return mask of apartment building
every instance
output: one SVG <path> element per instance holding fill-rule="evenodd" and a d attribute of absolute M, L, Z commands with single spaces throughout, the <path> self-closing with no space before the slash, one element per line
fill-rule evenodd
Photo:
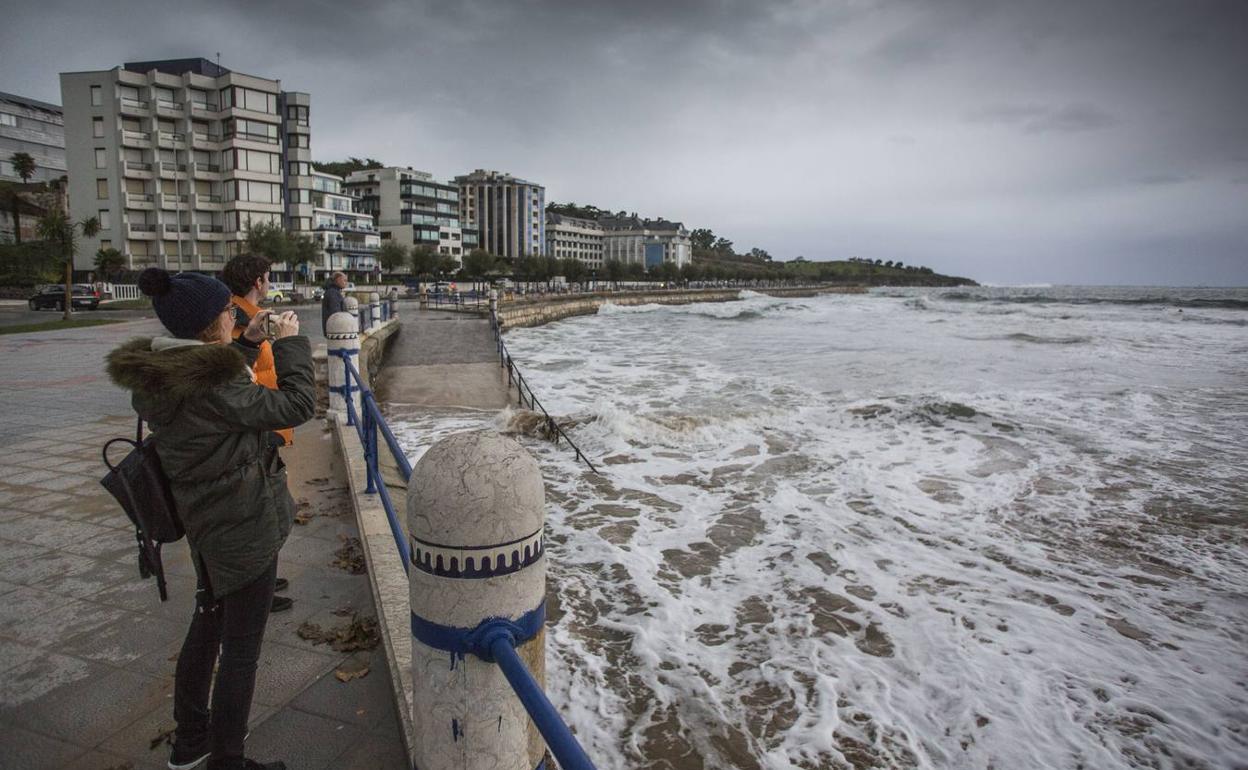
<path fill-rule="evenodd" d="M 29 154 L 35 162 L 35 170 L 30 182 L 53 182 L 66 175 L 65 137 L 62 111 L 59 106 L 17 95 L 0 92 L 0 181 L 22 182 L 10 160 L 12 155 L 21 152 Z"/>
<path fill-rule="evenodd" d="M 602 268 L 604 264 L 603 252 L 605 232 L 603 226 L 595 219 L 569 216 L 552 212 L 546 212 L 546 233 L 547 255 L 561 259 L 572 258 L 582 262 L 592 269 Z"/>
<path fill-rule="evenodd" d="M 543 186 L 501 172 L 478 169 L 471 173 L 454 178 L 459 190 L 461 216 L 468 227 L 476 229 L 479 234 L 480 247 L 493 254 L 513 260 L 519 257 L 545 254 L 545 190 Z"/>
<path fill-rule="evenodd" d="M 460 194 L 457 185 L 435 181 L 431 174 L 408 167 L 389 167 L 354 172 L 346 177 L 344 188 L 355 200 L 356 210 L 372 217 L 383 238 L 391 239 L 409 246 L 429 246 L 441 255 L 449 256 L 461 264 L 463 255 L 478 247 L 477 230 L 465 226 L 460 215 Z"/>
<path fill-rule="evenodd" d="M 317 283 L 335 271 L 347 272 L 356 281 L 377 270 L 376 254 L 380 246 L 381 236 L 371 215 L 354 210 L 355 199 L 344 190 L 342 177 L 318 171 L 311 170 L 311 233 L 321 250 L 321 258 L 307 277 Z"/>
<path fill-rule="evenodd" d="M 692 246 L 689 232 L 682 223 L 659 219 L 642 219 L 634 214 L 626 216 L 605 216 L 598 220 L 603 229 L 603 261 L 616 260 L 625 263 L 641 263 L 648 269 L 664 262 L 669 262 L 681 268 L 692 260 Z"/>
<path fill-rule="evenodd" d="M 307 124 L 308 94 L 281 91 L 279 81 L 231 71 L 203 58 L 128 63 L 103 71 L 61 73 L 70 207 L 76 218 L 97 215 L 102 226 L 99 235 L 81 240 L 74 268 L 89 271 L 98 248 L 113 247 L 123 254 L 131 270 L 153 265 L 172 270 L 220 271 L 226 260 L 244 249 L 248 228 L 263 222 L 312 231 L 310 131 Z M 277 279 L 283 279 L 284 265 L 276 265 Z"/>

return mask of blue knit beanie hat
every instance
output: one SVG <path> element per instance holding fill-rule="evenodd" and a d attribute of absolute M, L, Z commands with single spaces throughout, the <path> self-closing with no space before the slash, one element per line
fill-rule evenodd
<path fill-rule="evenodd" d="M 139 276 L 138 284 L 141 291 L 152 299 L 153 306 L 160 321 L 176 338 L 194 339 L 210 325 L 229 305 L 232 294 L 226 285 L 214 277 L 191 272 L 173 274 L 158 268 L 147 268 Z"/>

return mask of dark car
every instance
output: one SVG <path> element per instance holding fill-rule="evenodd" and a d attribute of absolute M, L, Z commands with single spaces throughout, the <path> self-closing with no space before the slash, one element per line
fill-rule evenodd
<path fill-rule="evenodd" d="M 30 310 L 36 310 L 52 308 L 60 311 L 64 311 L 64 285 L 50 285 L 44 287 L 35 295 L 28 300 Z M 71 297 L 72 309 L 97 309 L 100 303 L 99 293 L 89 284 L 73 284 Z"/>

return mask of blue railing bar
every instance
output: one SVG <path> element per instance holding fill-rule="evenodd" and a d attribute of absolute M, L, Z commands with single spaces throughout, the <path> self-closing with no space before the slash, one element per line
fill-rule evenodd
<path fill-rule="evenodd" d="M 523 663 L 514 648 L 514 640 L 510 634 L 500 633 L 488 642 L 490 653 L 543 737 L 561 770 L 596 770 L 594 765 L 552 704 Z"/>
<path fill-rule="evenodd" d="M 378 463 L 377 433 L 379 428 L 386 438 L 387 444 L 394 455 L 405 480 L 410 478 L 411 466 L 385 421 L 371 391 L 365 386 L 359 373 L 350 362 L 350 354 L 344 351 L 333 351 L 344 361 L 348 424 L 354 424 L 364 450 L 366 465 L 366 493 L 379 495 L 386 514 L 389 527 L 406 573 L 410 568 L 410 552 L 406 537 L 398 521 L 396 513 Z M 353 400 L 350 396 L 354 380 L 362 396 L 362 418 L 356 421 Z"/>

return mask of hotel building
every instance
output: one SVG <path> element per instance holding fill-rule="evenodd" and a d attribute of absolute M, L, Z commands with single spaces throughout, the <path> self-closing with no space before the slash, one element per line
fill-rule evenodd
<path fill-rule="evenodd" d="M 467 227 L 476 229 L 480 236 L 480 247 L 492 254 L 513 260 L 519 257 L 545 255 L 545 191 L 543 186 L 499 172 L 477 169 L 471 173 L 454 178 L 459 190 L 461 215 Z"/>
<path fill-rule="evenodd" d="M 248 227 L 264 222 L 311 232 L 313 217 L 307 94 L 281 91 L 279 81 L 233 72 L 203 58 L 129 63 L 104 71 L 62 73 L 60 77 L 64 114 L 70 207 L 75 217 L 98 216 L 102 229 L 96 237 L 81 239 L 74 268 L 90 271 L 96 250 L 110 246 L 123 253 L 130 270 L 153 265 L 172 270 L 218 271 L 229 257 L 243 251 Z M 283 265 L 275 265 L 275 279 L 282 279 Z"/>
<path fill-rule="evenodd" d="M 572 258 L 582 262 L 592 269 L 601 269 L 604 264 L 603 253 L 605 232 L 598 220 L 569 216 L 552 212 L 546 212 L 546 239 L 548 255 L 561 259 Z"/>
<path fill-rule="evenodd" d="M 623 217 L 615 216 L 600 217 L 599 222 L 604 231 L 603 261 L 615 260 L 625 263 L 641 263 L 648 269 L 663 262 L 669 262 L 680 268 L 692 260 L 692 246 L 689 232 L 682 223 L 659 219 L 643 219 L 632 215 Z"/>
<path fill-rule="evenodd" d="M 390 167 L 352 172 L 345 180 L 344 189 L 354 198 L 356 211 L 370 215 L 385 239 L 391 239 L 408 246 L 429 246 L 439 255 L 450 256 L 460 263 L 464 254 L 477 248 L 477 233 L 474 228 L 465 226 L 461 219 L 460 192 L 456 185 L 438 182 L 429 173 L 406 167 Z"/>
<path fill-rule="evenodd" d="M 29 182 L 52 182 L 66 175 L 65 137 L 62 111 L 59 106 L 11 94 L 0 92 L 0 180 L 20 183 L 22 179 L 13 167 L 10 159 L 13 154 L 25 151 L 35 162 L 35 171 Z"/>

